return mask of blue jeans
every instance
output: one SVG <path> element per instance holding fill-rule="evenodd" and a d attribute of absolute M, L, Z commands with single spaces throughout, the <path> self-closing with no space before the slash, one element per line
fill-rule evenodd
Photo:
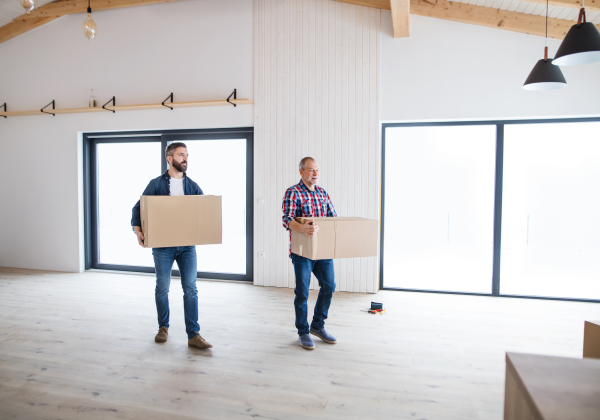
<path fill-rule="evenodd" d="M 320 330 L 324 328 L 325 321 L 327 317 L 333 294 L 336 288 L 333 261 L 332 259 L 322 260 L 311 260 L 292 253 L 291 257 L 294 268 L 296 281 L 294 302 L 296 319 L 295 324 L 299 335 L 309 334 L 309 327 L 307 319 L 307 301 L 309 294 L 309 290 L 311 275 L 312 271 L 319 282 L 320 289 L 315 306 L 311 328 Z"/>
<path fill-rule="evenodd" d="M 169 328 L 169 319 L 170 313 L 168 295 L 171 278 L 171 271 L 176 260 L 180 272 L 182 288 L 184 293 L 183 297 L 186 331 L 189 339 L 195 336 L 200 332 L 200 327 L 198 323 L 198 302 L 196 282 L 197 278 L 197 259 L 195 246 L 153 248 L 152 251 L 154 259 L 156 272 L 156 281 L 155 298 L 157 310 L 159 328 L 164 326 Z"/>

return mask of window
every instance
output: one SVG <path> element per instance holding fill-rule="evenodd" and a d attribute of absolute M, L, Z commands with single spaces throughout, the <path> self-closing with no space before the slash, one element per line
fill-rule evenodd
<path fill-rule="evenodd" d="M 496 127 L 492 125 L 479 126 L 427 127 L 390 127 L 386 133 L 386 158 L 388 163 L 385 167 L 386 190 L 385 209 L 386 219 L 384 240 L 386 254 L 394 257 L 384 260 L 383 268 L 387 286 L 411 289 L 416 289 L 490 293 L 493 253 L 494 170 Z"/>
<path fill-rule="evenodd" d="M 205 194 L 223 196 L 223 245 L 198 245 L 198 277 L 219 279 L 252 280 L 252 129 L 245 129 L 203 130 L 149 133 L 89 133 L 84 135 L 86 206 L 86 268 L 94 268 L 129 271 L 154 272 L 154 264 L 151 250 L 139 246 L 130 226 L 132 208 L 150 180 L 155 178 L 168 169 L 164 153 L 166 147 L 170 142 L 183 141 L 188 146 L 189 162 L 187 175 L 199 184 Z"/>
<path fill-rule="evenodd" d="M 502 208 L 503 220 L 502 224 L 501 293 L 512 295 L 533 295 L 590 299 L 600 299 L 600 136 L 600 122 L 566 123 L 506 126 L 504 150 L 504 190 Z"/>
<path fill-rule="evenodd" d="M 600 200 L 596 192 L 600 190 L 600 119 L 383 124 L 382 240 L 381 247 L 381 287 L 390 289 L 484 294 L 488 295 L 600 301 L 600 219 Z"/>

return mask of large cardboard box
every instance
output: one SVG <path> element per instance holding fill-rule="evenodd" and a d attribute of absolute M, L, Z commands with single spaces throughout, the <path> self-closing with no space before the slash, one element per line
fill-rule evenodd
<path fill-rule="evenodd" d="M 600 320 L 598 321 L 585 321 L 584 328 L 584 334 L 583 357 L 586 358 L 600 358 Z"/>
<path fill-rule="evenodd" d="M 558 357 L 532 354 L 512 353 L 506 353 L 506 369 L 504 415 L 504 420 L 598 420 L 600 416 L 600 360 Z"/>
<path fill-rule="evenodd" d="M 378 248 L 378 221 L 374 220 L 356 217 L 324 217 L 306 218 L 296 218 L 296 221 L 303 224 L 313 219 L 319 227 L 317 235 L 309 236 L 303 233 L 292 231 L 292 252 L 296 254 L 312 260 L 348 258 L 377 256 Z"/>
<path fill-rule="evenodd" d="M 140 208 L 142 224 L 142 230 L 144 234 L 144 243 L 148 248 L 186 246 L 210 244 L 222 244 L 222 203 L 221 196 L 199 195 L 186 195 L 182 196 L 140 196 Z"/>

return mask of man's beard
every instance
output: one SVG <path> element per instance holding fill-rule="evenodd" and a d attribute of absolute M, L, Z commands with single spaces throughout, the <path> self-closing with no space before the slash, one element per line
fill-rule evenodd
<path fill-rule="evenodd" d="M 318 177 L 316 180 L 311 179 L 311 177 L 307 177 L 309 178 L 305 179 L 306 183 L 308 183 L 310 185 L 317 185 L 318 181 Z"/>
<path fill-rule="evenodd" d="M 174 160 L 173 159 L 172 166 L 180 172 L 185 173 L 187 169 L 187 162 L 185 162 L 179 163 Z"/>

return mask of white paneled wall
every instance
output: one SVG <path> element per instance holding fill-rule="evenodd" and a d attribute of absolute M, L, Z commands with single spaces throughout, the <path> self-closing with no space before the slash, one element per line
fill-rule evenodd
<path fill-rule="evenodd" d="M 256 285 L 284 287 L 294 287 L 293 267 L 288 256 L 288 234 L 282 226 L 282 201 L 285 190 L 299 181 L 298 162 L 303 156 L 312 156 L 319 162 L 321 169 L 321 186 L 328 191 L 339 216 L 352 216 L 379 219 L 380 163 L 379 90 L 380 10 L 326 0 L 254 0 L 254 66 L 255 170 L 254 281 Z M 337 291 L 372 292 L 378 291 L 378 258 L 335 259 Z"/>

